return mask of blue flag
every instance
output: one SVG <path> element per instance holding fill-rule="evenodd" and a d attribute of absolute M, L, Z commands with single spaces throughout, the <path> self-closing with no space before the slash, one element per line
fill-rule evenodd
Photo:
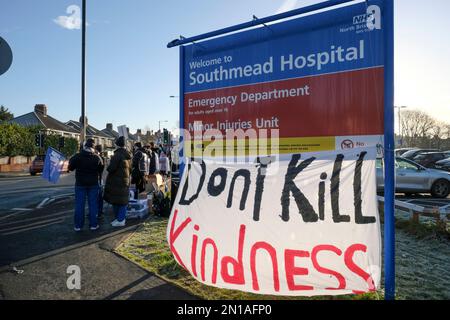
<path fill-rule="evenodd" d="M 58 181 L 64 164 L 65 158 L 63 154 L 53 148 L 49 147 L 46 153 L 42 177 L 50 182 L 55 183 Z"/>

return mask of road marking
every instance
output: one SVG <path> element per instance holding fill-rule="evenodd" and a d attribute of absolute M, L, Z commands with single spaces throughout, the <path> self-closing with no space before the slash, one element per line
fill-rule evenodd
<path fill-rule="evenodd" d="M 35 229 L 46 227 L 51 225 L 58 224 L 64 221 L 64 219 L 58 219 L 57 221 L 43 225 L 40 225 L 28 228 L 23 229 L 19 229 L 3 233 L 0 233 L 1 236 L 5 236 L 9 235 L 23 232 L 28 231 Z"/>
<path fill-rule="evenodd" d="M 76 194 L 72 193 L 66 193 L 68 194 L 57 195 L 52 197 L 53 199 L 57 199 L 67 197 L 73 196 Z"/>
<path fill-rule="evenodd" d="M 38 207 L 38 209 L 43 207 L 47 202 L 50 198 L 48 197 L 44 199 L 36 206 L 37 209 Z"/>
<path fill-rule="evenodd" d="M 46 223 L 48 222 L 52 222 L 56 220 L 64 220 L 64 218 L 53 218 L 49 219 L 40 221 L 25 225 L 8 228 L 4 229 L 1 226 L 0 228 L 0 232 L 2 232 L 16 230 L 23 228 L 25 228 Z"/>
<path fill-rule="evenodd" d="M 10 210 L 15 211 L 31 211 L 34 209 L 32 208 L 13 208 Z"/>
<path fill-rule="evenodd" d="M 27 219 L 22 219 L 14 221 L 3 223 L 0 222 L 0 227 L 3 226 L 13 225 L 19 223 L 26 223 L 31 221 L 40 220 L 44 220 L 42 219 L 58 216 L 62 216 L 68 213 L 70 213 L 74 211 L 75 210 L 65 210 L 67 211 L 63 211 L 51 214 L 35 217 L 34 217 Z"/>

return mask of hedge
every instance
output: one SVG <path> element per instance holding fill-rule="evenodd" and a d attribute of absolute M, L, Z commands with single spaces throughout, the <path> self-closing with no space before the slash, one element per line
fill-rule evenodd
<path fill-rule="evenodd" d="M 0 123 L 0 156 L 33 156 L 39 154 L 45 153 L 46 149 L 50 146 L 58 150 L 59 139 L 60 135 L 46 135 L 44 142 L 44 151 L 35 146 L 35 135 L 44 128 L 38 126 L 26 127 L 13 123 Z M 60 151 L 67 157 L 69 157 L 78 151 L 78 141 L 74 138 L 65 138 L 65 147 Z"/>

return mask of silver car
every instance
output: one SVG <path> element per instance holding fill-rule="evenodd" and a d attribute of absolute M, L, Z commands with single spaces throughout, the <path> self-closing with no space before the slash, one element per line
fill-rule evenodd
<path fill-rule="evenodd" d="M 450 192 L 450 173 L 438 170 L 426 168 L 410 160 L 399 157 L 397 157 L 395 165 L 396 179 L 396 192 L 408 194 L 406 195 L 417 193 L 431 193 L 433 197 L 440 198 L 446 198 Z M 377 179 L 377 190 L 381 193 L 384 189 L 384 180 L 383 159 L 377 159 L 376 169 Z"/>

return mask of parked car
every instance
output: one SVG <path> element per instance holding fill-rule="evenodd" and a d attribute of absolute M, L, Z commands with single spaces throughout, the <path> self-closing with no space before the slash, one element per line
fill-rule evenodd
<path fill-rule="evenodd" d="M 443 160 L 449 157 L 450 157 L 450 153 L 446 152 L 429 152 L 425 153 L 422 153 L 418 155 L 413 158 L 413 161 L 418 163 L 423 166 L 429 168 L 435 168 L 435 165 L 437 161 Z"/>
<path fill-rule="evenodd" d="M 39 155 L 35 157 L 30 166 L 29 171 L 32 176 L 36 175 L 38 173 L 42 173 L 43 171 L 45 156 L 46 155 Z"/>
<path fill-rule="evenodd" d="M 402 148 L 398 149 L 395 149 L 395 156 L 401 156 L 405 153 L 411 150 L 417 150 L 417 148 Z"/>
<path fill-rule="evenodd" d="M 421 193 L 431 193 L 433 197 L 440 198 L 446 198 L 450 193 L 450 173 L 434 169 L 426 168 L 410 160 L 397 156 L 395 164 L 396 192 L 408 194 Z M 382 192 L 384 189 L 384 180 L 383 159 L 377 159 L 376 169 L 377 181 L 377 188 L 378 192 Z"/>
<path fill-rule="evenodd" d="M 45 155 L 38 155 L 32 162 L 29 169 L 30 175 L 34 176 L 38 173 L 42 173 L 43 172 L 45 157 Z M 68 167 L 69 161 L 67 160 L 65 160 L 61 172 L 68 172 Z"/>
<path fill-rule="evenodd" d="M 401 155 L 403 156 L 400 157 L 405 158 L 411 160 L 413 160 L 415 156 L 416 156 L 423 153 L 430 152 L 438 152 L 441 150 L 435 149 L 414 149 L 409 151 L 408 151 Z"/>
<path fill-rule="evenodd" d="M 441 160 L 436 162 L 435 167 L 435 168 L 440 170 L 444 170 L 448 172 L 450 172 L 450 158 L 445 158 L 447 159 Z"/>

